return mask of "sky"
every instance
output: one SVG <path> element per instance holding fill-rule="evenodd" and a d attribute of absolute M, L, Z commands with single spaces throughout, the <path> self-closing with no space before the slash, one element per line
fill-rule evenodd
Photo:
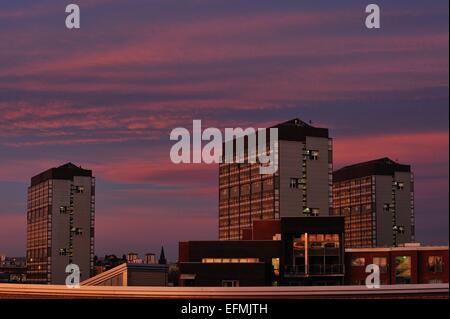
<path fill-rule="evenodd" d="M 26 193 L 31 177 L 49 168 L 71 162 L 93 170 L 97 180 L 96 199 L 96 255 L 157 252 L 164 246 L 169 259 L 176 260 L 178 240 L 218 239 L 218 165 L 194 164 L 175 165 L 170 160 L 170 131 L 178 126 L 191 129 L 194 118 L 202 120 L 204 127 L 265 127 L 298 117 L 317 126 L 328 127 L 334 140 L 334 168 L 386 156 L 412 166 L 415 176 L 416 235 L 419 241 L 426 244 L 448 244 L 449 230 L 449 121 L 449 1 L 376 1 L 381 8 L 381 30 L 368 30 L 364 25 L 366 1 L 212 0 L 72 0 L 81 7 L 81 29 L 72 31 L 65 28 L 65 1 L 55 0 L 25 1 L 0 1 L 0 252 L 12 256 L 24 256 L 26 240 Z"/>

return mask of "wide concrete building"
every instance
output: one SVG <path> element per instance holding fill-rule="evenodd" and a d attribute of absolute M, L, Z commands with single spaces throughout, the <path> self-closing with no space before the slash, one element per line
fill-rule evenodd
<path fill-rule="evenodd" d="M 328 129 L 315 127 L 298 119 L 294 119 L 272 127 L 278 129 L 278 139 L 275 151 L 278 162 L 278 170 L 273 174 L 260 174 L 260 163 L 249 163 L 247 151 L 244 163 L 221 163 L 219 170 L 219 240 L 242 240 L 245 230 L 251 228 L 253 221 L 278 219 L 285 217 L 328 216 L 332 205 L 332 140 L 329 136 Z M 248 138 L 245 136 L 245 145 L 248 145 Z"/>
<path fill-rule="evenodd" d="M 51 284 L 64 284 L 67 275 L 65 271 L 68 264 L 76 264 L 80 269 L 81 281 L 86 280 L 93 275 L 94 247 L 95 190 L 95 179 L 90 171 L 69 163 L 57 168 L 50 169 L 32 178 L 28 193 L 27 222 L 27 279 L 28 283 Z"/>
<path fill-rule="evenodd" d="M 345 238 L 347 248 L 377 247 L 385 247 L 396 246 L 400 244 L 414 242 L 415 236 L 414 189 L 414 180 L 410 165 L 400 164 L 388 158 L 383 158 L 375 160 L 356 164 L 344 167 L 334 172 L 333 177 L 333 215 L 345 216 L 346 230 Z"/>

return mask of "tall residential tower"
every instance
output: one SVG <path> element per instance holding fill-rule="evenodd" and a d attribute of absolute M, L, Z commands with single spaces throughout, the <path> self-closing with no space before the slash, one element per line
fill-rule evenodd
<path fill-rule="evenodd" d="M 414 181 L 410 166 L 397 163 L 387 158 L 379 159 L 344 167 L 334 172 L 333 177 L 333 215 L 345 216 L 345 247 L 350 248 L 373 247 L 386 247 L 395 246 L 399 244 L 413 242 L 415 238 L 414 197 Z"/>
<path fill-rule="evenodd" d="M 65 272 L 66 266 L 70 264 L 75 264 L 79 266 L 81 273 L 81 281 L 90 278 L 93 273 L 94 247 L 95 186 L 95 179 L 92 175 L 92 171 L 83 169 L 69 163 L 57 168 L 50 169 L 32 178 L 28 193 L 27 222 L 27 279 L 29 283 L 52 284 L 64 284 L 67 276 Z"/>
<path fill-rule="evenodd" d="M 274 126 L 278 131 L 278 140 L 276 152 L 278 159 L 278 171 L 273 174 L 260 174 L 260 163 L 220 163 L 219 174 L 219 240 L 239 240 L 243 238 L 243 232 L 251 228 L 254 220 L 279 219 L 283 217 L 328 216 L 332 205 L 331 199 L 332 177 L 332 141 L 329 137 L 328 129 L 315 127 L 298 119 L 294 119 Z M 246 154 L 244 159 L 248 159 Z"/>

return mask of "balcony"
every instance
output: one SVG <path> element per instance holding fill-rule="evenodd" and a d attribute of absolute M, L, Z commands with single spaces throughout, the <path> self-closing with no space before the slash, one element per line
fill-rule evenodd
<path fill-rule="evenodd" d="M 285 266 L 285 277 L 297 277 L 318 276 L 327 276 L 331 275 L 336 276 L 344 276 L 344 265 L 340 264 L 332 264 L 328 265 L 318 264 L 312 264 L 308 266 L 308 272 L 305 271 L 305 265 L 291 265 Z"/>

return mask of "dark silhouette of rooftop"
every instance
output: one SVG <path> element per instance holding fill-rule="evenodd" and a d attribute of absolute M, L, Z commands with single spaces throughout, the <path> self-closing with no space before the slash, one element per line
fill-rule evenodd
<path fill-rule="evenodd" d="M 366 176 L 379 175 L 394 175 L 395 172 L 411 172 L 411 165 L 401 164 L 396 162 L 387 157 L 377 159 L 346 166 L 338 170 L 333 173 L 333 180 L 337 182 L 346 180 L 350 179 L 359 178 Z"/>
<path fill-rule="evenodd" d="M 56 168 L 52 168 L 41 173 L 31 178 L 31 186 L 33 186 L 48 180 L 53 179 L 72 180 L 76 176 L 83 176 L 92 177 L 92 171 L 84 169 L 80 166 L 76 166 L 75 164 L 69 162 L 69 163 L 63 165 Z"/>

